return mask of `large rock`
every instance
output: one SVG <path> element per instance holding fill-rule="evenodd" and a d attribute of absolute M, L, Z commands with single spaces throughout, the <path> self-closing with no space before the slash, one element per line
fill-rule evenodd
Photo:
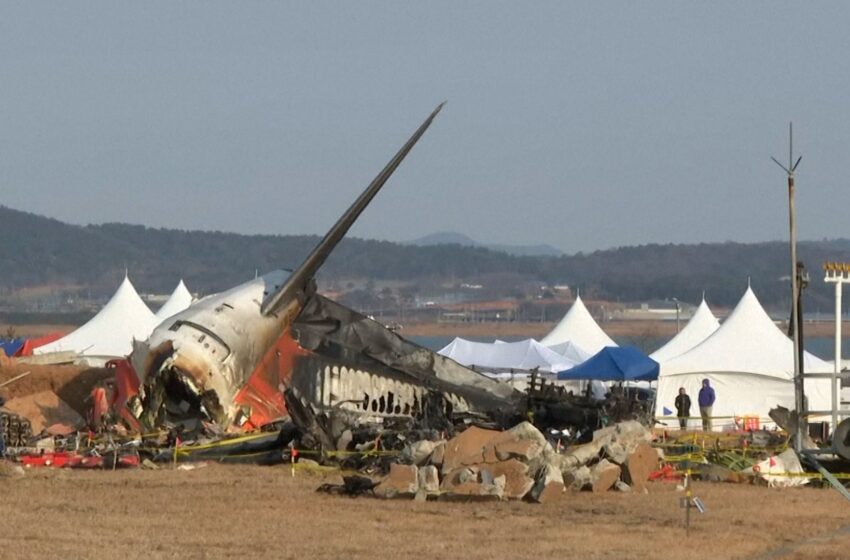
<path fill-rule="evenodd" d="M 429 458 L 429 463 L 439 468 L 441 467 L 444 461 L 444 457 L 447 444 L 446 440 L 441 440 L 435 447 L 431 454 Z"/>
<path fill-rule="evenodd" d="M 581 490 L 592 485 L 592 480 L 591 469 L 585 465 L 572 470 L 564 472 L 564 481 L 565 485 L 573 490 Z"/>
<path fill-rule="evenodd" d="M 629 451 L 622 441 L 614 440 L 604 444 L 602 451 L 607 459 L 617 464 L 621 465 L 626 462 L 629 456 Z"/>
<path fill-rule="evenodd" d="M 545 462 L 544 455 L 554 455 L 554 451 L 541 432 L 528 422 L 524 422 L 506 431 L 500 432 L 478 428 L 473 426 L 446 443 L 442 457 L 438 456 L 437 447 L 432 453 L 432 464 L 438 463 L 441 458 L 441 471 L 447 473 L 459 467 L 477 464 L 491 464 L 515 458 L 527 463 L 534 462 L 536 467 Z"/>
<path fill-rule="evenodd" d="M 649 443 L 652 439 L 652 434 L 650 430 L 638 421 L 631 420 L 629 421 L 621 422 L 615 425 L 615 434 L 614 439 L 627 449 L 628 453 L 632 453 L 637 446 L 642 443 Z"/>
<path fill-rule="evenodd" d="M 561 456 L 561 467 L 562 471 L 568 471 L 588 464 L 598 458 L 604 445 L 610 440 L 605 438 L 571 448 Z"/>
<path fill-rule="evenodd" d="M 468 481 L 457 485 L 451 488 L 452 489 L 443 495 L 450 499 L 456 498 L 471 499 L 500 500 L 504 498 L 505 480 L 504 476 L 494 478 L 492 483 L 488 483 Z"/>
<path fill-rule="evenodd" d="M 390 465 L 390 471 L 388 475 L 375 489 L 375 493 L 380 496 L 390 498 L 399 496 L 412 497 L 416 494 L 419 486 L 419 479 L 418 470 L 415 466 L 399 464 L 394 463 Z"/>
<path fill-rule="evenodd" d="M 451 491 L 454 487 L 471 482 L 478 482 L 479 478 L 479 468 L 476 464 L 469 466 L 463 466 L 458 468 L 443 476 L 442 482 L 440 485 L 440 489 L 444 491 Z"/>
<path fill-rule="evenodd" d="M 543 451 L 543 447 L 536 442 L 531 440 L 508 440 L 506 441 L 497 441 L 494 445 L 496 457 L 500 461 L 504 461 L 513 458 L 517 458 L 526 462 L 531 461 L 539 457 Z"/>
<path fill-rule="evenodd" d="M 431 464 L 418 468 L 418 481 L 419 491 L 428 494 L 435 494 L 439 493 L 440 485 L 439 474 L 437 468 Z"/>
<path fill-rule="evenodd" d="M 615 483 L 614 488 L 615 490 L 626 493 L 631 492 L 632 492 L 632 488 L 626 483 L 621 480 L 619 480 Z"/>
<path fill-rule="evenodd" d="M 551 465 L 546 465 L 539 474 L 529 495 L 531 499 L 539 503 L 550 503 L 562 499 L 565 489 L 562 472 L 558 468 Z"/>
<path fill-rule="evenodd" d="M 629 484 L 635 491 L 642 492 L 646 489 L 647 482 L 650 474 L 659 469 L 659 461 L 657 452 L 649 445 L 645 443 L 639 443 L 623 465 L 623 477 L 625 482 Z"/>
<path fill-rule="evenodd" d="M 509 435 L 509 439 L 516 441 L 531 441 L 537 444 L 541 449 L 548 445 L 548 442 L 546 438 L 534 425 L 527 421 L 525 421 L 504 432 L 505 435 Z"/>
<path fill-rule="evenodd" d="M 620 467 L 604 459 L 602 459 L 590 469 L 591 477 L 590 489 L 594 492 L 605 492 L 612 488 L 619 478 L 621 473 Z"/>
<path fill-rule="evenodd" d="M 446 474 L 460 467 L 484 463 L 484 451 L 488 446 L 501 432 L 479 428 L 475 426 L 471 426 L 460 434 L 447 442 L 442 460 L 442 472 Z"/>
<path fill-rule="evenodd" d="M 493 479 L 503 476 L 505 477 L 504 497 L 508 499 L 521 499 L 526 496 L 533 486 L 534 480 L 527 475 L 529 468 L 527 464 L 515 459 L 509 460 L 481 466 L 482 472 L 488 472 Z"/>
<path fill-rule="evenodd" d="M 445 442 L 437 441 L 422 440 L 406 445 L 402 453 L 402 456 L 413 464 L 419 466 L 426 464 L 437 446 Z"/>
<path fill-rule="evenodd" d="M 560 463 L 561 469 L 566 472 L 587 464 L 592 463 L 604 453 L 610 459 L 617 463 L 624 462 L 639 444 L 651 441 L 652 435 L 650 431 L 638 421 L 626 421 L 594 431 L 592 441 L 588 443 L 571 448 L 561 456 Z"/>

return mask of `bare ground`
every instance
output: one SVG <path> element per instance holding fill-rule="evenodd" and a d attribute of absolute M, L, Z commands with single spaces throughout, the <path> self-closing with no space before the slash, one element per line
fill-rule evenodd
<path fill-rule="evenodd" d="M 809 488 L 782 490 L 746 485 L 696 483 L 695 492 L 708 504 L 708 513 L 695 517 L 690 536 L 685 535 L 674 485 L 653 482 L 648 495 L 571 493 L 559 504 L 384 501 L 317 494 L 314 490 L 326 477 L 302 472 L 292 479 L 289 467 L 226 466 L 214 464 L 189 472 L 171 470 L 102 472 L 57 470 L 28 470 L 23 477 L 0 477 L 0 558 L 231 558 L 463 558 L 467 559 L 528 558 L 639 559 L 811 558 L 826 559 L 847 558 L 850 547 L 850 505 L 833 490 Z"/>

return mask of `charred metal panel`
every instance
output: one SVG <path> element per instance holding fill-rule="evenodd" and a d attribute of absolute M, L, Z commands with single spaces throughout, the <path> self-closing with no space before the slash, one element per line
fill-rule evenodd
<path fill-rule="evenodd" d="M 293 326 L 293 334 L 302 348 L 327 358 L 330 366 L 346 364 L 354 372 L 347 375 L 356 379 L 358 370 L 388 380 L 445 393 L 460 408 L 472 411 L 513 413 L 522 395 L 514 389 L 464 367 L 427 349 L 406 340 L 377 322 L 319 295 L 315 295 L 308 300 Z M 324 375 L 323 365 L 313 365 L 312 375 Z"/>

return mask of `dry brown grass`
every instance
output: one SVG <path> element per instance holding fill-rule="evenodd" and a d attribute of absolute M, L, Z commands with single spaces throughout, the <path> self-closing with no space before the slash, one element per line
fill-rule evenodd
<path fill-rule="evenodd" d="M 649 495 L 571 493 L 559 504 L 380 501 L 370 498 L 353 499 L 314 493 L 322 478 L 305 473 L 291 479 L 288 467 L 211 466 L 194 471 L 149 471 L 89 472 L 58 470 L 29 470 L 23 478 L 0 478 L 3 499 L 0 503 L 0 556 L 20 558 L 232 558 L 478 558 L 689 559 L 752 558 L 783 545 L 782 558 L 846 558 L 850 549 L 850 534 L 844 532 L 807 543 L 801 541 L 814 535 L 825 535 L 848 524 L 848 504 L 834 491 L 823 489 L 776 490 L 746 485 L 695 484 L 695 491 L 707 504 L 710 512 L 696 518 L 689 538 L 685 536 L 674 486 L 655 482 Z"/>

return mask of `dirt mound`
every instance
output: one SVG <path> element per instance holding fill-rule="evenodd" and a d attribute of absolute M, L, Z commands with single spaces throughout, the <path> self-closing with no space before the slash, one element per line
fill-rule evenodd
<path fill-rule="evenodd" d="M 42 391 L 34 394 L 14 398 L 7 401 L 5 407 L 6 409 L 30 420 L 33 433 L 37 434 L 49 426 L 57 423 L 75 428 L 82 428 L 85 424 L 83 416 L 77 412 L 61 399 L 53 391 Z"/>
<path fill-rule="evenodd" d="M 93 388 L 96 384 L 112 377 L 114 373 L 104 368 L 92 368 L 69 365 L 54 365 L 50 366 L 40 365 L 19 364 L 14 362 L 0 366 L 0 384 L 28 371 L 28 375 L 0 389 L 0 395 L 10 403 L 32 412 L 41 411 L 38 422 L 46 426 L 60 420 L 49 421 L 57 417 L 69 419 L 76 417 L 84 417 L 90 408 L 89 397 Z M 37 418 L 16 410 L 14 411 L 25 416 L 33 422 L 34 431 L 40 431 L 36 428 Z M 45 413 L 52 406 L 60 407 L 54 412 Z M 47 394 L 55 395 L 48 399 Z"/>

